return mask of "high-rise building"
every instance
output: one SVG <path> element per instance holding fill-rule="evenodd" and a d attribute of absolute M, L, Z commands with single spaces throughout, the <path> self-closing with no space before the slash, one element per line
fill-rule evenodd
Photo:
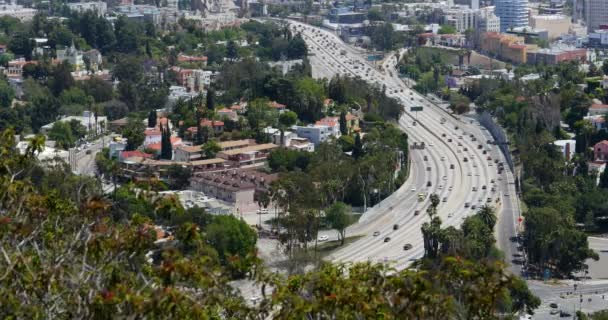
<path fill-rule="evenodd" d="M 585 18 L 588 30 L 589 31 L 593 31 L 597 29 L 603 28 L 608 25 L 608 1 L 604 0 L 586 0 L 584 5 L 585 7 Z"/>
<path fill-rule="evenodd" d="M 500 18 L 501 28 L 500 27 L 502 33 L 509 29 L 515 27 L 524 27 L 528 25 L 528 0 L 495 0 L 495 14 Z M 599 1 L 606 1 L 604 0 L 596 0 Z"/>
<path fill-rule="evenodd" d="M 453 0 L 453 4 L 456 5 L 465 5 L 469 6 L 470 9 L 479 9 L 479 0 Z"/>

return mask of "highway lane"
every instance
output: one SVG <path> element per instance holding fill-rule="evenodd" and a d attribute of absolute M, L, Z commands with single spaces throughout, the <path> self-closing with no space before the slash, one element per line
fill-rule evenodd
<path fill-rule="evenodd" d="M 439 193 L 441 199 L 448 197 L 447 202 L 440 205 L 439 212 L 446 225 L 459 225 L 463 217 L 474 213 L 471 209 L 464 208 L 464 202 L 470 202 L 479 205 L 479 198 L 483 201 L 490 193 L 490 169 L 482 165 L 485 161 L 473 142 L 466 137 L 459 140 L 448 126 L 456 121 L 429 104 L 424 112 L 418 115 L 419 123 L 431 126 L 424 131 L 423 125 L 413 126 L 407 123 L 415 118 L 406 111 L 399 124 L 410 136 L 411 141 L 424 141 L 429 145 L 425 151 L 432 163 L 431 171 L 428 176 L 434 186 L 427 191 Z M 331 257 L 339 261 L 358 261 L 371 259 L 392 260 L 402 263 L 421 256 L 423 251 L 420 227 L 428 218 L 424 212 L 427 202 L 420 206 L 416 201 L 415 196 L 406 197 L 395 202 L 395 197 L 389 197 L 365 214 L 360 222 L 347 230 L 348 234 L 359 233 L 369 235 L 336 253 Z M 313 54 L 311 61 L 323 67 L 328 75 L 337 74 L 346 74 L 360 77 L 374 83 L 386 85 L 388 94 L 400 99 L 406 107 L 412 106 L 410 96 L 423 103 L 428 100 L 414 92 L 410 92 L 400 79 L 386 76 L 376 70 L 350 51 L 349 47 L 344 45 L 334 36 L 324 31 L 315 30 L 314 34 L 299 26 L 295 32 L 301 31 Z M 419 163 L 415 162 L 412 168 L 412 176 L 408 181 L 425 177 L 427 173 L 424 166 L 418 169 Z M 412 243 L 414 249 L 404 253 L 402 247 L 404 243 Z M 456 164 L 459 174 L 450 171 L 448 163 Z M 402 195 L 412 183 L 406 183 L 405 187 L 400 188 L 396 193 Z M 471 196 L 473 185 L 480 189 L 485 183 L 487 190 L 479 190 Z M 389 235 L 393 238 L 388 245 L 383 243 L 384 235 Z M 465 154 L 480 165 L 472 165 L 473 161 L 461 161 Z M 413 217 L 412 208 L 420 208 L 421 214 Z M 391 231 L 393 224 L 404 225 L 395 232 Z M 379 230 L 382 236 L 374 237 L 368 234 Z M 442 126 L 439 121 L 442 117 L 446 117 L 446 124 Z M 447 137 L 439 137 L 439 132 L 445 132 Z M 468 127 L 465 123 L 459 122 L 457 126 Z M 453 192 L 450 196 L 449 186 L 454 186 Z M 448 138 L 452 138 L 452 145 L 446 142 Z M 422 183 L 416 181 L 417 191 Z M 471 133 L 478 129 L 470 128 Z M 407 212 L 402 215 L 395 212 Z M 457 147 L 459 141 L 463 146 Z M 464 152 L 465 147 L 470 151 Z M 461 152 L 454 151 L 461 148 Z M 480 136 L 476 131 L 475 136 Z"/>

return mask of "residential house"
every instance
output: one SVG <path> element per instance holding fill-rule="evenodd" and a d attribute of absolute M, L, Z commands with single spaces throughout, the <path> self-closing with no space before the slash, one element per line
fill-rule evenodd
<path fill-rule="evenodd" d="M 67 61 L 72 67 L 74 71 L 79 71 L 85 68 L 84 60 L 82 51 L 76 49 L 73 41 L 70 47 L 62 47 L 61 49 L 57 49 L 56 52 L 57 57 L 57 61 L 62 62 Z"/>
<path fill-rule="evenodd" d="M 268 127 L 264 128 L 264 133 L 269 137 L 271 142 L 278 145 L 291 149 L 312 152 L 314 151 L 314 144 L 306 138 L 300 137 L 294 132 L 290 131 L 283 131 L 283 139 L 281 139 L 281 133 L 279 129 Z"/>
<path fill-rule="evenodd" d="M 606 124 L 604 115 L 596 115 L 592 116 L 587 116 L 583 117 L 583 120 L 590 122 L 596 130 L 605 130 L 606 128 Z"/>
<path fill-rule="evenodd" d="M 223 109 L 216 110 L 216 113 L 219 118 L 222 119 L 226 118 L 233 121 L 237 121 L 238 119 L 238 115 L 236 111 L 226 108 L 221 108 Z"/>
<path fill-rule="evenodd" d="M 592 162 L 587 162 L 588 172 L 589 175 L 595 175 L 596 179 L 596 185 L 598 185 L 599 184 L 600 176 L 604 171 L 606 167 L 606 162 L 604 161 L 590 161 Z"/>
<path fill-rule="evenodd" d="M 336 125 L 329 126 L 327 125 L 322 125 L 314 124 L 316 125 L 300 126 L 294 126 L 293 128 L 295 129 L 298 136 L 306 138 L 310 141 L 316 146 L 332 137 L 339 138 L 340 136 L 339 123 L 337 126 L 337 131 L 336 129 Z"/>
<path fill-rule="evenodd" d="M 152 154 L 145 153 L 141 151 L 137 150 L 132 150 L 134 151 L 121 151 L 119 154 L 118 159 L 120 162 L 124 162 L 128 159 L 135 157 L 140 157 L 146 159 L 150 159 L 154 157 Z"/>
<path fill-rule="evenodd" d="M 592 104 L 588 110 L 588 116 L 603 115 L 604 115 L 608 114 L 608 105 L 604 104 Z"/>
<path fill-rule="evenodd" d="M 144 133 L 145 137 L 143 145 L 146 146 L 153 144 L 160 143 L 162 138 L 162 132 L 157 128 L 147 128 Z"/>
<path fill-rule="evenodd" d="M 174 151 L 174 160 L 180 162 L 189 162 L 203 159 L 202 150 L 202 145 L 197 145 L 191 146 L 183 145 L 177 147 Z"/>
<path fill-rule="evenodd" d="M 37 61 L 27 61 L 23 58 L 19 58 L 19 59 L 9 61 L 8 63 L 8 67 L 4 72 L 7 77 L 12 78 L 22 78 L 23 70 L 24 67 L 29 64 L 37 64 Z"/>
<path fill-rule="evenodd" d="M 88 64 L 88 69 L 94 72 L 100 70 L 102 67 L 103 62 L 103 58 L 101 54 L 98 50 L 94 49 L 93 49 L 83 53 L 83 59 L 85 66 Z"/>
<path fill-rule="evenodd" d="M 559 148 L 566 161 L 570 161 L 574 155 L 575 154 L 576 146 L 576 140 L 557 140 L 552 143 Z"/>
<path fill-rule="evenodd" d="M 162 148 L 162 142 L 157 142 L 159 143 L 154 143 L 146 145 L 145 146 L 145 150 L 149 152 L 154 152 L 155 155 L 160 155 Z M 176 136 L 172 136 L 170 139 L 172 147 L 173 155 L 178 147 L 183 145 L 183 142 L 181 138 Z M 173 156 L 172 154 L 172 158 L 173 160 Z"/>
<path fill-rule="evenodd" d="M 210 127 L 212 128 L 214 133 L 216 134 L 220 134 L 223 132 L 224 128 L 224 122 L 222 121 L 212 120 L 206 119 L 202 119 L 200 123 L 201 127 L 206 127 L 204 126 Z"/>
<path fill-rule="evenodd" d="M 346 125 L 348 133 L 349 134 L 360 131 L 359 122 L 359 118 L 351 113 L 347 113 L 345 117 L 346 119 Z M 326 125 L 336 129 L 336 123 L 337 125 L 338 133 L 340 129 L 339 124 L 340 119 L 339 115 L 334 117 L 327 117 L 323 118 L 316 122 L 317 125 Z"/>
<path fill-rule="evenodd" d="M 115 120 L 109 122 L 109 127 L 110 131 L 115 132 L 122 132 L 122 130 L 126 128 L 128 124 L 128 119 L 126 118 L 123 118 Z"/>
<path fill-rule="evenodd" d="M 207 65 L 208 58 L 205 56 L 192 56 L 181 54 L 179 54 L 177 58 L 178 62 L 185 63 L 200 63 L 203 65 Z"/>
<path fill-rule="evenodd" d="M 275 101 L 271 101 L 270 103 L 269 101 L 269 107 L 270 107 L 279 111 L 280 114 L 286 110 L 286 105 L 279 103 Z"/>
<path fill-rule="evenodd" d="M 244 139 L 240 140 L 234 140 L 217 142 L 222 151 L 237 149 L 247 147 L 251 145 L 256 145 L 255 140 L 251 139 Z"/>
<path fill-rule="evenodd" d="M 241 167 L 258 165 L 264 163 L 269 155 L 270 151 L 278 147 L 277 145 L 270 143 L 265 144 L 261 144 L 251 145 L 246 147 L 233 149 L 222 151 L 217 154 L 218 157 L 226 160 L 235 165 Z"/>
<path fill-rule="evenodd" d="M 270 183 L 279 177 L 275 174 L 267 174 L 252 170 L 236 169 L 219 172 L 204 172 L 195 174 L 191 180 L 190 189 L 202 192 L 206 195 L 226 202 L 234 206 L 238 212 L 242 213 L 251 212 L 255 212 L 259 207 L 255 198 L 256 191 L 267 191 L 270 187 Z"/>
<path fill-rule="evenodd" d="M 125 151 L 127 144 L 127 138 L 115 137 L 109 144 L 109 157 L 112 158 L 118 158 L 120 153 L 120 152 Z"/>
<path fill-rule="evenodd" d="M 604 140 L 595 144 L 593 148 L 594 148 L 594 161 L 600 161 L 604 162 L 608 161 L 608 140 Z"/>

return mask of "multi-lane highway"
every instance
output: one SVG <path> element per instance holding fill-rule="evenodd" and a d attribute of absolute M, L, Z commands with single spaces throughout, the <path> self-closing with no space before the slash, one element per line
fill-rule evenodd
<path fill-rule="evenodd" d="M 364 235 L 361 239 L 332 254 L 333 261 L 389 261 L 399 268 L 403 268 L 424 254 L 423 240 L 420 228 L 428 218 L 425 211 L 429 204 L 429 195 L 435 193 L 440 197 L 439 214 L 445 226 L 459 226 L 464 218 L 474 213 L 478 208 L 487 203 L 497 207 L 501 213 L 513 214 L 516 207 L 515 192 L 509 191 L 513 177 L 506 175 L 507 169 L 499 176 L 496 161 L 504 161 L 497 147 L 486 142 L 492 139 L 487 131 L 483 130 L 473 118 L 453 116 L 429 99 L 408 88 L 393 70 L 397 60 L 393 55 L 383 62 L 383 71 L 368 63 L 360 52 L 345 44 L 335 35 L 327 31 L 296 22 L 289 21 L 292 31 L 301 33 L 312 55 L 310 59 L 316 75 L 327 77 L 339 74 L 357 77 L 379 86 L 386 86 L 387 95 L 399 100 L 404 106 L 405 111 L 397 123 L 401 129 L 408 133 L 411 145 L 425 143 L 425 149 L 411 149 L 411 176 L 396 192 L 366 212 L 358 223 L 347 229 L 347 235 Z M 505 219 L 499 214 L 500 221 L 512 223 L 510 228 L 498 228 L 498 235 L 508 239 L 514 230 L 513 219 Z M 424 110 L 416 115 L 409 112 L 410 107 L 422 106 Z M 419 201 L 419 193 L 424 193 L 424 201 Z M 403 249 L 406 244 L 411 245 L 411 249 Z"/>

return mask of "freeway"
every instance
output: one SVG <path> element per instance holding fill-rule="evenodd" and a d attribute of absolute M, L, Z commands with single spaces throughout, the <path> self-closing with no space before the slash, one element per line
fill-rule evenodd
<path fill-rule="evenodd" d="M 497 147 L 485 142 L 491 139 L 473 118 L 453 116 L 430 100 L 407 87 L 395 72 L 378 70 L 360 56 L 360 52 L 343 43 L 338 37 L 327 31 L 289 20 L 292 31 L 301 33 L 310 50 L 314 74 L 329 77 L 339 74 L 359 78 L 385 88 L 387 95 L 401 101 L 405 111 L 398 121 L 399 127 L 410 135 L 410 144 L 424 142 L 427 147 L 423 150 L 411 149 L 411 176 L 397 191 L 367 211 L 357 223 L 347 229 L 347 235 L 363 235 L 363 237 L 332 254 L 329 258 L 340 262 L 361 261 L 387 261 L 399 268 L 404 268 L 424 254 L 423 238 L 420 229 L 423 223 L 429 220 L 425 212 L 428 205 L 428 195 L 423 202 L 418 202 L 418 193 L 438 194 L 441 200 L 438 210 L 444 226 L 459 226 L 464 218 L 474 213 L 474 208 L 490 202 L 501 209 L 513 207 L 515 193 L 500 191 L 508 189 L 510 179 L 505 173 L 498 175 L 494 158 L 504 161 Z M 415 106 L 422 106 L 424 111 L 413 114 L 408 111 Z M 412 244 L 412 249 L 404 250 L 404 244 Z M 390 63 L 396 64 L 396 57 L 389 57 Z M 382 68 L 387 71 L 395 68 Z"/>

